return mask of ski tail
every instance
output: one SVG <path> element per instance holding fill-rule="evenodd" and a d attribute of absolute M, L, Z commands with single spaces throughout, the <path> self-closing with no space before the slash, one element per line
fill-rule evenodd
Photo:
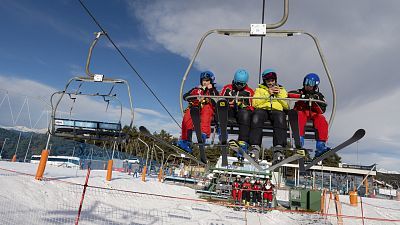
<path fill-rule="evenodd" d="M 206 164 L 201 161 L 197 159 L 198 158 L 194 156 L 182 149 L 176 146 L 169 143 L 163 139 L 156 136 L 152 135 L 146 127 L 142 126 L 140 126 L 139 129 L 140 132 L 145 136 L 155 141 L 160 143 L 165 146 L 175 150 L 177 153 L 182 154 L 203 165 L 204 164 Z"/>
<path fill-rule="evenodd" d="M 198 106 L 191 106 L 190 109 L 190 113 L 193 123 L 194 128 L 199 145 L 200 155 L 200 159 L 203 163 L 207 163 L 207 158 L 205 152 L 204 142 L 202 138 L 201 126 L 200 113 L 200 107 Z"/>
<path fill-rule="evenodd" d="M 227 145 L 226 147 L 228 135 L 227 131 L 228 115 L 229 104 L 227 100 L 226 99 L 222 99 L 217 102 L 217 109 L 216 107 L 217 114 L 217 118 L 220 130 L 220 138 L 222 146 L 221 149 L 222 162 L 222 166 L 228 166 L 227 154 Z"/>
<path fill-rule="evenodd" d="M 264 170 L 252 157 L 242 150 L 238 141 L 236 140 L 229 140 L 229 147 L 236 152 L 240 152 L 243 156 L 244 158 L 248 160 L 248 162 L 254 166 L 258 171 L 262 171 Z"/>
<path fill-rule="evenodd" d="M 358 141 L 364 137 L 366 133 L 367 132 L 363 129 L 358 129 L 351 137 L 337 146 L 331 149 L 320 156 L 314 159 L 306 166 L 305 165 L 305 170 L 307 170 L 318 163 L 318 162 L 323 160 L 333 155 L 337 152 Z"/>

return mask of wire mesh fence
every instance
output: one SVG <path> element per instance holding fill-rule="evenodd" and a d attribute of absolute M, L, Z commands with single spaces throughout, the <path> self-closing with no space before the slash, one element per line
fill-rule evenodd
<path fill-rule="evenodd" d="M 223 206 L 213 206 L 202 200 L 186 198 L 180 198 L 158 194 L 150 194 L 117 189 L 92 186 L 88 185 L 85 194 L 79 219 L 79 224 L 215 224 L 245 224 L 245 217 L 244 212 L 235 213 Z M 45 179 L 38 181 L 31 175 L 4 170 L 0 170 L 0 182 L 8 193 L 0 192 L 0 224 L 75 224 L 82 196 L 83 185 L 65 181 L 61 179 Z"/>

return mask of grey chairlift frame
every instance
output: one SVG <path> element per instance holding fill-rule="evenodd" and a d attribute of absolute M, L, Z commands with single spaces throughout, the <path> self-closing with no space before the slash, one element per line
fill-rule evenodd
<path fill-rule="evenodd" d="M 104 137 L 98 136 L 94 139 L 92 136 L 82 135 L 74 135 L 76 134 L 67 135 L 57 134 L 56 129 L 56 120 L 62 118 L 57 118 L 57 114 L 59 105 L 64 96 L 73 94 L 74 95 L 99 96 L 106 98 L 114 99 L 120 103 L 120 107 L 119 124 L 121 123 L 122 113 L 122 104 L 120 100 L 115 96 L 111 94 L 111 90 L 108 94 L 83 94 L 77 91 L 75 92 L 69 92 L 68 89 L 72 82 L 78 82 L 109 83 L 115 85 L 125 85 L 127 89 L 129 102 L 130 112 L 130 119 L 129 128 L 132 128 L 133 124 L 134 117 L 133 104 L 130 87 L 127 81 L 122 79 L 104 78 L 104 76 L 99 74 L 94 74 L 90 72 L 89 67 L 90 62 L 93 49 L 98 41 L 98 40 L 103 33 L 98 31 L 95 38 L 90 47 L 88 56 L 86 64 L 86 77 L 75 77 L 71 78 L 65 86 L 64 90 L 56 92 L 52 95 L 51 100 L 52 111 L 51 118 L 48 130 L 50 135 L 65 137 L 70 138 L 72 137 L 86 139 L 93 139 L 107 141 L 111 141 L 109 140 L 120 142 L 124 140 L 122 135 L 113 135 L 109 137 Z M 61 96 L 53 103 L 53 97 L 58 94 Z M 113 123 L 103 122 L 87 121 L 102 124 L 115 124 Z M 122 133 L 122 128 L 121 126 L 120 134 Z M 101 79 L 97 79 L 100 75 Z"/>
<path fill-rule="evenodd" d="M 334 84 L 324 56 L 318 40 L 315 36 L 307 32 L 300 30 L 273 30 L 283 25 L 287 21 L 288 15 L 288 10 L 289 0 L 284 0 L 284 14 L 282 18 L 278 23 L 272 24 L 266 24 L 266 35 L 252 35 L 249 29 L 215 29 L 207 31 L 202 37 L 199 42 L 197 46 L 190 62 L 188 66 L 182 79 L 180 90 L 180 96 L 179 100 L 182 116 L 184 111 L 183 104 L 183 90 L 185 82 L 195 60 L 200 50 L 205 39 L 211 34 L 215 34 L 236 37 L 267 37 L 271 36 L 282 37 L 289 37 L 299 35 L 305 35 L 311 38 L 314 42 L 322 62 L 323 66 L 331 87 L 333 101 L 332 106 L 331 114 L 329 120 L 329 129 L 333 123 L 334 118 L 336 110 L 336 93 Z"/>

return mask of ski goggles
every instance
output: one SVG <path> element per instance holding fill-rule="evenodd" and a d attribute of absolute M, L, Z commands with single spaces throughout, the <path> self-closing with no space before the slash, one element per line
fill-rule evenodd
<path fill-rule="evenodd" d="M 304 86 L 309 86 L 311 87 L 318 86 L 319 83 L 320 82 L 313 79 L 306 79 L 304 82 Z"/>
<path fill-rule="evenodd" d="M 244 82 L 234 82 L 234 85 L 238 88 L 240 89 L 246 86 L 248 84 Z"/>

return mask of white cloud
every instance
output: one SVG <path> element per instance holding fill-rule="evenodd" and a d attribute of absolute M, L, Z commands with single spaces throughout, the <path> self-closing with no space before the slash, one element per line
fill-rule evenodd
<path fill-rule="evenodd" d="M 318 37 L 336 86 L 338 104 L 336 117 L 331 134 L 331 142 L 333 146 L 348 137 L 358 128 L 366 128 L 367 134 L 362 142 L 369 152 L 384 151 L 388 154 L 395 154 L 399 147 L 399 138 L 397 113 L 400 108 L 396 103 L 400 93 L 398 87 L 397 68 L 400 46 L 396 38 L 399 34 L 398 24 L 392 23 L 399 20 L 399 14 L 395 9 L 400 6 L 399 1 L 388 1 L 384 3 L 373 1 L 306 1 L 291 1 L 289 20 L 283 29 L 299 29 L 311 32 Z M 160 1 L 145 2 L 140 1 L 128 2 L 133 15 L 143 22 L 150 40 L 157 42 L 170 51 L 190 59 L 201 36 L 210 29 L 223 28 L 248 28 L 250 23 L 260 22 L 261 6 L 257 3 L 245 4 L 241 1 Z M 299 88 L 304 74 L 312 71 L 321 74 L 322 79 L 321 88 L 332 105 L 332 95 L 316 48 L 309 38 L 301 37 L 279 39 L 273 38 L 264 40 L 264 57 L 263 68 L 274 67 L 279 71 L 279 81 L 289 89 Z M 248 69 L 252 75 L 250 85 L 254 87 L 258 81 L 259 38 L 248 39 L 211 35 L 205 41 L 195 64 L 198 70 L 211 69 L 216 73 L 218 83 L 223 84 L 231 81 L 234 71 L 240 67 Z M 273 5 L 267 11 L 267 23 L 275 22 L 281 18 L 282 2 L 270 1 L 267 6 Z M 354 157 L 344 155 L 346 160 L 354 161 Z M 197 75 L 191 74 L 188 79 L 197 79 Z M 377 158 L 377 162 L 385 159 Z M 396 162 L 389 165 L 395 167 Z M 365 154 L 361 157 L 371 157 Z"/>
<path fill-rule="evenodd" d="M 47 128 L 48 124 L 48 120 L 51 113 L 50 101 L 50 97 L 56 90 L 50 86 L 34 81 L 25 79 L 21 79 L 14 76 L 0 75 L 0 104 L 4 97 L 4 101 L 0 106 L 0 111 L 1 115 L 0 122 L 0 126 L 20 126 L 33 127 L 39 129 Z M 72 106 L 73 110 L 71 116 L 76 119 L 102 121 L 117 122 L 120 117 L 120 107 L 116 104 L 111 103 L 107 109 L 107 105 L 101 98 L 95 97 L 81 96 L 76 99 L 75 104 L 69 97 L 65 95 L 60 103 L 59 109 L 57 115 L 63 118 L 70 118 L 69 112 Z M 159 112 L 150 109 L 140 108 L 134 108 L 134 126 L 139 126 L 143 125 L 148 127 L 152 131 L 159 131 L 163 129 L 178 137 L 179 131 L 175 123 L 169 123 L 170 118 Z M 124 102 L 123 104 L 123 112 L 121 120 L 123 124 L 130 124 L 130 110 Z M 14 125 L 6 95 L 8 93 L 13 114 L 14 122 L 20 110 L 21 112 L 18 120 Z M 87 86 L 85 90 L 82 86 L 80 91 L 86 92 L 94 87 Z M 77 85 L 72 85 L 70 90 L 76 90 Z M 26 103 L 24 99 L 28 99 L 29 105 L 29 111 Z M 59 99 L 56 95 L 54 99 Z"/>

